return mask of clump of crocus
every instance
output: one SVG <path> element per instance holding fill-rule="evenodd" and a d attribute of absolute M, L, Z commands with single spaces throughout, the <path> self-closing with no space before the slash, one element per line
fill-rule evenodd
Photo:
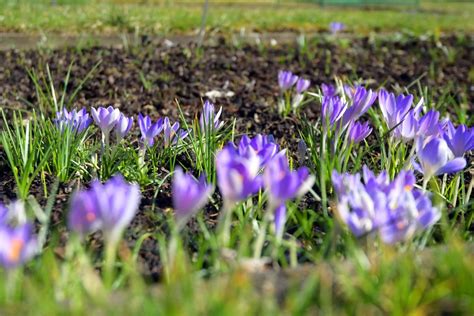
<path fill-rule="evenodd" d="M 445 140 L 439 137 L 434 137 L 424 138 L 420 137 L 417 141 L 416 146 L 416 155 L 418 159 L 417 163 L 414 159 L 412 162 L 415 169 L 423 174 L 425 182 L 429 180 L 433 176 L 452 173 L 455 173 L 463 169 L 466 165 L 466 160 L 462 157 L 455 157 Z"/>
<path fill-rule="evenodd" d="M 286 151 L 282 150 L 269 161 L 265 167 L 263 175 L 264 186 L 268 194 L 268 207 L 270 212 L 275 212 L 275 232 L 279 239 L 283 233 L 284 224 L 286 220 L 286 211 L 285 202 L 303 195 L 310 190 L 314 182 L 315 178 L 311 175 L 306 167 L 301 167 L 295 171 L 290 170 L 289 164 L 286 155 Z"/>
<path fill-rule="evenodd" d="M 304 92 L 308 89 L 310 85 L 310 81 L 299 77 L 295 75 L 290 71 L 285 71 L 281 70 L 278 74 L 278 81 L 280 89 L 282 93 L 282 97 L 278 103 L 278 107 L 279 113 L 284 115 L 284 116 L 288 115 L 291 111 L 296 112 L 300 107 L 303 102 L 304 98 Z M 296 94 L 292 97 L 292 89 L 296 84 Z"/>
<path fill-rule="evenodd" d="M 245 200 L 260 190 L 262 184 L 262 180 L 259 174 L 261 163 L 261 159 L 253 149 L 249 148 L 245 155 L 241 155 L 231 142 L 216 154 L 217 183 L 224 202 L 223 208 L 221 212 L 219 228 L 224 246 L 227 246 L 230 239 L 230 234 L 232 210 L 235 203 Z"/>
<path fill-rule="evenodd" d="M 198 181 L 191 175 L 183 172 L 181 168 L 178 167 L 174 173 L 172 184 L 172 192 L 173 206 L 175 211 L 175 215 L 179 228 L 183 227 L 189 219 L 207 203 L 210 196 L 214 192 L 214 187 L 210 184 L 207 183 L 205 177 L 202 175 Z"/>
<path fill-rule="evenodd" d="M 7 269 L 13 269 L 20 266 L 32 258 L 38 251 L 38 240 L 34 233 L 32 223 L 26 221 L 26 217 L 23 221 L 23 216 L 18 216 L 18 214 L 11 214 L 11 211 L 0 202 L 0 265 Z M 13 205 L 9 208 L 17 208 L 19 204 Z M 11 222 L 17 222 L 14 224 Z"/>
<path fill-rule="evenodd" d="M 96 124 L 100 129 L 102 133 L 102 144 L 103 148 L 107 147 L 109 143 L 109 137 L 110 133 L 117 123 L 120 117 L 121 113 L 119 109 L 116 109 L 111 106 L 107 107 L 108 108 L 100 107 L 96 110 L 93 106 L 91 109 L 92 116 Z"/>
<path fill-rule="evenodd" d="M 427 193 L 414 188 L 415 178 L 412 171 L 402 171 L 393 181 L 389 181 L 386 173 L 376 176 L 364 165 L 364 182 L 359 174 L 340 174 L 334 171 L 332 175 L 332 179 L 337 198 L 337 212 L 341 220 L 347 225 L 354 235 L 358 237 L 377 232 L 383 242 L 390 244 L 410 239 L 413 235 L 434 225 L 439 219 L 441 215 L 439 209 L 433 206 Z"/>
<path fill-rule="evenodd" d="M 80 191 L 75 193 L 72 199 L 68 219 L 68 225 L 71 230 L 78 233 L 82 236 L 100 230 L 103 232 L 106 245 L 104 272 L 107 285 L 111 285 L 113 274 L 113 270 L 118 243 L 125 229 L 130 223 L 138 210 L 140 199 L 140 190 L 138 185 L 127 183 L 121 175 L 116 175 L 104 184 L 94 180 L 89 190 Z"/>
<path fill-rule="evenodd" d="M 360 118 L 364 114 L 365 114 L 375 101 L 377 97 L 377 93 L 374 92 L 361 86 L 357 86 L 355 87 L 346 87 L 345 90 L 349 97 L 348 100 L 349 101 L 345 111 L 344 112 L 339 125 L 339 128 L 344 129 L 352 122 L 354 122 Z M 347 90 L 351 91 L 348 93 Z"/>
<path fill-rule="evenodd" d="M 178 121 L 173 124 L 172 125 L 168 117 L 165 117 L 163 121 L 163 143 L 165 148 L 169 148 L 168 147 L 177 143 L 182 140 L 188 136 L 188 132 L 182 129 L 180 129 L 180 125 Z"/>
<path fill-rule="evenodd" d="M 141 138 L 143 147 L 149 146 L 153 146 L 155 141 L 155 137 L 160 134 L 163 129 L 163 120 L 161 117 L 156 123 L 152 123 L 150 116 L 143 116 L 139 112 L 138 119 L 139 126 L 141 133 Z"/>
<path fill-rule="evenodd" d="M 440 120 L 440 116 L 439 112 L 432 110 L 428 111 L 425 115 L 421 116 L 421 112 L 423 104 L 423 97 L 412 109 L 413 98 L 410 94 L 406 96 L 402 94 L 396 96 L 392 93 L 389 93 L 383 89 L 379 93 L 379 105 L 388 129 L 391 133 L 391 137 L 395 140 L 400 140 L 404 142 L 410 142 L 418 137 L 441 136 L 443 129 L 443 124 Z"/>
<path fill-rule="evenodd" d="M 249 157 L 255 154 L 259 157 L 260 161 L 260 167 L 262 167 L 272 158 L 277 154 L 279 150 L 279 146 L 275 142 L 273 136 L 269 135 L 264 135 L 258 134 L 252 138 L 250 138 L 246 135 L 243 135 L 238 145 L 238 154 L 244 157 Z"/>
<path fill-rule="evenodd" d="M 446 130 L 443 137 L 455 157 L 461 157 L 467 152 L 474 149 L 474 128 L 469 128 L 465 125 L 461 125 L 456 128 L 454 126 L 449 120 L 447 123 Z"/>
<path fill-rule="evenodd" d="M 54 123 L 59 129 L 62 133 L 67 128 L 76 133 L 80 133 L 87 129 L 90 124 L 92 123 L 92 119 L 87 112 L 85 108 L 78 111 L 74 108 L 72 111 L 68 112 L 66 108 L 63 108 L 63 110 L 56 113 L 56 119 L 54 119 Z"/>
<path fill-rule="evenodd" d="M 360 142 L 366 138 L 372 132 L 372 128 L 369 126 L 369 122 L 368 121 L 364 123 L 356 122 L 355 122 L 349 125 L 348 131 L 348 135 L 349 139 L 352 143 L 356 144 Z"/>
<path fill-rule="evenodd" d="M 122 113 L 121 113 L 114 130 L 116 135 L 117 141 L 118 142 L 127 136 L 131 129 L 133 125 L 133 117 L 127 117 Z"/>
<path fill-rule="evenodd" d="M 401 94 L 396 97 L 393 93 L 390 93 L 383 89 L 379 90 L 379 96 L 378 100 L 381 111 L 388 128 L 388 130 L 392 130 L 399 124 L 403 121 L 410 110 L 413 102 L 413 95 L 410 94 L 406 96 Z"/>
<path fill-rule="evenodd" d="M 329 29 L 332 34 L 335 35 L 344 30 L 345 30 L 346 27 L 344 23 L 336 21 L 334 21 L 329 24 Z"/>
<path fill-rule="evenodd" d="M 321 110 L 322 118 L 321 118 L 323 129 L 327 134 L 330 130 L 337 132 L 339 136 L 350 126 L 357 128 L 361 127 L 361 124 L 356 122 L 361 116 L 365 114 L 375 101 L 378 94 L 359 85 L 353 86 L 346 85 L 342 87 L 342 83 L 340 89 L 332 85 L 322 85 L 321 90 L 322 88 Z M 338 95 L 340 91 L 344 91 L 343 95 Z"/>
<path fill-rule="evenodd" d="M 246 199 L 260 189 L 262 184 L 261 177 L 259 175 L 261 160 L 258 155 L 254 150 L 250 149 L 245 156 L 240 154 L 235 148 L 233 144 L 230 144 L 225 146 L 222 150 L 217 153 L 216 158 L 217 180 L 218 186 L 223 197 L 225 203 L 230 206 L 232 204 Z"/>
<path fill-rule="evenodd" d="M 225 122 L 219 120 L 222 113 L 222 106 L 216 114 L 215 112 L 215 108 L 214 104 L 208 101 L 205 101 L 202 112 L 200 116 L 199 123 L 201 131 L 204 134 L 208 132 L 216 131 L 222 128 Z"/>
<path fill-rule="evenodd" d="M 347 108 L 347 104 L 338 96 L 323 96 L 322 103 L 322 111 L 321 109 L 322 117 L 322 123 L 323 129 L 327 131 L 329 129 L 334 126 L 336 122 L 337 122 L 341 119 Z"/>
<path fill-rule="evenodd" d="M 137 184 L 130 184 L 125 181 L 121 175 L 116 175 L 104 184 L 96 180 L 91 185 L 90 189 L 76 192 L 72 198 L 68 220 L 68 224 L 70 229 L 83 235 L 94 232 L 98 230 L 102 230 L 106 239 L 110 242 L 114 243 L 118 242 L 124 230 L 129 224 L 137 212 L 140 200 L 140 190 Z"/>

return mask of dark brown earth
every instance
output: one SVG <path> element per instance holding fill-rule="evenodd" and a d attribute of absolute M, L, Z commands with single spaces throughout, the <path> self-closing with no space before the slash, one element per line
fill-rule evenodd
<path fill-rule="evenodd" d="M 391 90 L 412 85 L 411 92 L 417 93 L 417 80 L 422 87 L 427 86 L 438 109 L 452 111 L 452 103 L 462 103 L 471 113 L 474 100 L 474 37 L 470 35 L 444 37 L 440 39 L 428 38 L 424 39 L 404 38 L 399 41 L 362 39 L 342 40 L 337 43 L 328 41 L 322 38 L 313 40 L 305 49 L 292 45 L 269 47 L 252 45 L 234 46 L 221 39 L 216 44 L 199 48 L 189 45 L 177 45 L 170 47 L 163 44 L 149 43 L 128 49 L 104 48 L 16 51 L 0 51 L 0 103 L 9 116 L 16 109 L 32 110 L 31 104 L 37 104 L 34 87 L 26 69 L 34 69 L 41 75 L 45 75 L 45 66 L 49 65 L 58 91 L 62 89 L 62 83 L 69 65 L 73 63 L 72 76 L 68 90 L 70 94 L 97 62 L 101 62 L 73 102 L 74 107 L 112 105 L 129 114 L 146 113 L 155 117 L 167 115 L 178 118 L 177 100 L 189 120 L 197 114 L 207 91 L 232 92 L 234 96 L 217 98 L 214 103 L 224 108 L 224 119 L 230 120 L 236 117 L 238 132 L 261 133 L 272 133 L 283 147 L 296 148 L 298 121 L 292 117 L 282 119 L 277 114 L 276 103 L 279 93 L 277 82 L 277 74 L 280 69 L 288 69 L 311 80 L 313 89 L 318 84 L 331 82 L 335 76 L 353 80 L 363 78 L 371 88 L 378 88 L 383 85 Z M 139 236 L 148 231 L 155 231 L 156 225 L 151 209 L 153 202 L 154 188 L 143 188 L 142 210 L 135 219 L 127 234 L 128 245 L 132 248 Z M 140 254 L 144 274 L 154 279 L 159 277 L 161 270 L 156 239 L 149 238 L 143 243 Z M 53 214 L 53 227 L 61 231 L 62 238 L 68 237 L 63 225 L 64 217 L 63 210 L 68 200 L 72 185 L 61 184 Z M 14 199 L 14 180 L 4 159 L 0 156 L 0 190 L 7 199 Z M 169 187 L 165 185 L 154 204 L 162 211 L 171 206 Z M 308 118 L 315 119 L 319 111 L 317 104 L 309 104 L 304 111 Z M 31 189 L 44 205 L 42 186 L 38 180 Z M 91 248 L 101 248 L 96 235 L 91 238 Z M 216 210 L 208 209 L 207 213 L 209 221 L 215 220 Z M 56 252 L 61 254 L 60 246 Z"/>

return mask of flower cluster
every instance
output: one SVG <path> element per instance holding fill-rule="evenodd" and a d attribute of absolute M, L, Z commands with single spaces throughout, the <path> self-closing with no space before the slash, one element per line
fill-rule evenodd
<path fill-rule="evenodd" d="M 69 112 L 65 108 L 61 111 L 56 113 L 56 118 L 53 122 L 62 133 L 67 127 L 74 132 L 80 133 L 86 130 L 92 122 L 92 118 L 90 118 L 85 108 L 78 111 L 75 109 Z"/>
<path fill-rule="evenodd" d="M 264 187 L 268 193 L 269 209 L 275 212 L 275 228 L 277 235 L 281 236 L 286 217 L 285 202 L 304 194 L 310 189 L 314 182 L 314 177 L 310 175 L 307 167 L 302 167 L 296 171 L 291 171 L 286 155 L 286 150 L 279 151 L 279 146 L 275 144 L 272 137 L 268 136 L 258 135 L 251 139 L 244 134 L 237 148 L 234 144 L 230 143 L 218 153 L 216 159 L 219 190 L 227 204 L 243 201 Z M 263 168 L 263 175 L 260 173 Z"/>
<path fill-rule="evenodd" d="M 96 180 L 92 184 L 89 190 L 78 191 L 72 198 L 68 220 L 68 224 L 70 229 L 82 235 L 94 232 L 98 230 L 102 230 L 107 241 L 115 244 L 119 239 L 123 231 L 129 224 L 137 212 L 140 200 L 140 190 L 138 185 L 126 183 L 121 175 L 116 175 L 104 184 Z"/>
<path fill-rule="evenodd" d="M 350 229 L 355 236 L 366 235 L 376 231 L 385 243 L 394 243 L 409 239 L 417 232 L 429 228 L 437 222 L 441 215 L 439 209 L 433 206 L 428 195 L 422 191 L 414 188 L 415 178 L 412 171 L 402 171 L 392 182 L 385 171 L 377 176 L 364 165 L 362 180 L 360 174 L 340 174 L 334 171 L 332 175 L 332 179 L 337 198 L 337 211 L 341 219 Z"/>
<path fill-rule="evenodd" d="M 155 142 L 155 138 L 163 131 L 163 143 L 164 147 L 168 147 L 177 143 L 182 140 L 188 136 L 188 132 L 180 128 L 179 121 L 172 124 L 168 117 L 160 118 L 156 123 L 152 123 L 150 116 L 143 116 L 139 113 L 138 121 L 141 132 L 141 136 L 142 142 L 144 146 L 152 146 Z"/>
<path fill-rule="evenodd" d="M 462 157 L 455 157 L 448 144 L 444 138 L 435 137 L 433 138 L 421 138 L 417 139 L 417 154 L 418 162 L 412 160 L 413 167 L 425 176 L 425 181 L 434 176 L 451 173 L 455 173 L 463 169 L 467 165 L 466 160 Z"/>
<path fill-rule="evenodd" d="M 322 96 L 322 123 L 324 131 L 335 130 L 340 134 L 347 129 L 349 140 L 354 143 L 358 143 L 365 139 L 372 131 L 372 129 L 367 122 L 361 123 L 357 121 L 361 116 L 365 114 L 375 101 L 378 94 L 361 86 L 350 87 L 346 86 L 342 89 L 338 89 L 331 85 L 324 84 L 321 86 Z M 340 91 L 341 90 L 342 95 L 339 95 Z"/>
<path fill-rule="evenodd" d="M 0 265 L 7 269 L 12 269 L 24 263 L 33 257 L 38 252 L 38 242 L 36 237 L 33 232 L 33 224 L 23 219 L 23 216 L 16 216 L 22 214 L 13 214 L 19 212 L 24 214 L 24 203 L 13 203 L 9 209 L 0 202 Z M 11 224 L 16 221 L 15 225 Z M 21 211 L 17 209 L 21 207 Z"/>
<path fill-rule="evenodd" d="M 393 139 L 397 141 L 407 142 L 414 141 L 416 150 L 416 159 L 412 160 L 413 167 L 418 171 L 424 174 L 425 181 L 434 176 L 449 173 L 454 173 L 463 169 L 466 165 L 466 161 L 463 157 L 464 153 L 474 148 L 474 130 L 462 125 L 457 128 L 448 120 L 440 120 L 440 113 L 434 110 L 430 110 L 421 116 L 423 102 L 422 98 L 416 106 L 412 107 L 413 99 L 412 95 L 406 96 L 402 94 L 397 96 L 382 89 L 379 93 L 379 103 L 382 114 Z"/>
<path fill-rule="evenodd" d="M 384 119 L 393 139 L 405 142 L 411 141 L 418 137 L 423 137 L 438 136 L 442 133 L 444 124 L 439 121 L 440 113 L 433 110 L 428 111 L 425 115 L 421 116 L 421 112 L 423 104 L 423 99 L 421 99 L 416 106 L 412 108 L 413 96 L 411 95 L 404 96 L 403 94 L 396 96 L 392 93 L 389 93 L 383 89 L 379 92 L 379 105 Z"/>
<path fill-rule="evenodd" d="M 57 117 L 54 122 L 62 131 L 66 126 L 77 132 L 81 132 L 87 128 L 93 120 L 102 132 L 102 141 L 104 146 L 108 145 L 111 131 L 114 131 L 118 142 L 127 136 L 130 132 L 133 126 L 133 117 L 128 117 L 115 108 L 111 106 L 107 107 L 91 108 L 92 119 L 85 109 L 78 111 L 74 110 L 70 112 L 66 110 L 57 113 Z M 176 122 L 172 124 L 168 117 L 161 118 L 153 124 L 150 117 L 138 114 L 138 122 L 141 133 L 141 137 L 143 145 L 148 146 L 153 146 L 156 137 L 163 131 L 163 146 L 168 147 L 187 137 L 188 132 L 180 128 L 180 124 Z M 206 116 L 214 112 L 213 104 L 209 104 L 205 106 Z M 216 124 L 216 128 L 220 128 L 223 123 L 218 121 L 220 115 L 220 111 L 214 118 Z"/>
<path fill-rule="evenodd" d="M 310 81 L 300 77 L 294 74 L 290 71 L 285 71 L 281 70 L 278 74 L 278 82 L 279 86 L 284 98 L 280 100 L 278 109 L 281 114 L 287 115 L 292 109 L 294 113 L 298 109 L 302 103 L 304 99 L 304 92 L 308 89 L 310 85 Z M 291 100 L 291 89 L 295 86 L 295 94 Z"/>

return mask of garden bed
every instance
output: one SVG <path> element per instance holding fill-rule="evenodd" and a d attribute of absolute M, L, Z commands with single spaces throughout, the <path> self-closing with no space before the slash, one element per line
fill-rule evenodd
<path fill-rule="evenodd" d="M 235 119 L 234 134 L 236 142 L 242 135 L 271 134 L 282 148 L 288 148 L 288 155 L 296 165 L 307 165 L 313 163 L 309 157 L 301 159 L 298 153 L 304 122 L 314 123 L 321 117 L 321 105 L 313 101 L 302 107 L 301 116 L 291 115 L 284 117 L 278 113 L 277 106 L 280 93 L 277 77 L 281 69 L 290 70 L 311 81 L 311 92 L 324 83 L 334 83 L 336 77 L 348 82 L 360 83 L 374 90 L 384 87 L 396 93 L 413 93 L 416 99 L 425 96 L 427 107 L 449 114 L 455 123 L 460 116 L 469 127 L 473 123 L 474 85 L 474 39 L 470 34 L 437 38 L 431 37 L 420 38 L 408 37 L 387 40 L 364 38 L 347 39 L 316 37 L 304 44 L 264 45 L 234 44 L 222 38 L 209 45 L 198 47 L 192 44 L 173 44 L 146 42 L 142 45 L 123 48 L 107 48 L 95 47 L 20 51 L 14 50 L 0 51 L 0 103 L 9 122 L 14 116 L 15 111 L 20 110 L 24 118 L 31 118 L 45 107 L 32 78 L 42 81 L 46 92 L 49 83 L 47 65 L 56 90 L 62 93 L 69 69 L 66 103 L 69 109 L 113 106 L 125 114 L 136 117 L 139 113 L 148 115 L 154 120 L 167 115 L 172 121 L 181 120 L 190 123 L 200 114 L 204 100 L 210 100 L 218 107 L 223 106 L 222 120 L 231 126 Z M 152 179 L 140 187 L 142 197 L 139 211 L 126 231 L 119 255 L 124 258 L 130 256 L 129 249 L 137 250 L 139 271 L 149 283 L 161 281 L 165 278 L 158 234 L 170 235 L 170 228 L 165 223 L 173 207 L 167 165 L 155 167 L 156 173 L 148 176 Z M 75 179 L 59 183 L 57 192 L 49 192 L 55 185 L 55 176 L 48 172 L 43 172 L 34 181 L 29 191 L 43 207 L 51 193 L 55 197 L 51 220 L 51 234 L 54 254 L 60 261 L 67 257 L 65 246 L 70 236 L 65 225 L 71 193 L 79 186 L 88 187 L 88 183 Z M 310 247 L 322 246 L 329 236 L 327 223 L 315 219 L 313 228 L 294 244 L 305 250 L 298 252 L 297 263 L 315 262 Z M 15 181 L 2 149 L 0 153 L 0 192 L 5 203 L 12 201 L 17 197 Z M 184 243 L 191 259 L 200 252 L 201 240 L 195 240 L 201 229 L 199 221 L 192 219 L 185 230 Z M 213 202 L 204 209 L 203 223 L 211 230 L 215 229 L 219 216 L 220 194 L 215 192 Z M 99 258 L 103 246 L 101 233 L 95 233 L 86 240 L 87 248 L 95 259 Z M 299 204 L 302 210 L 312 209 L 317 215 L 322 213 L 321 203 L 312 195 L 306 195 Z M 127 144 L 138 149 L 140 132 L 136 121 Z M 180 152 L 176 163 L 190 170 L 194 168 L 192 158 Z M 232 264 L 242 264 L 233 249 L 221 255 Z M 377 151 L 379 139 L 372 136 L 366 139 L 370 148 Z M 201 273 L 212 277 L 214 268 L 203 263 Z M 285 231 L 290 235 L 300 230 L 292 220 Z M 472 176 L 466 170 L 463 183 L 468 188 Z M 472 239 L 472 226 L 467 228 L 463 236 Z M 279 264 L 275 260 L 264 265 L 267 270 Z M 376 159 L 377 153 L 368 153 L 367 162 Z M 468 153 L 466 157 L 469 170 L 473 155 Z M 436 234 L 432 240 L 442 242 L 443 238 Z M 78 92 L 74 99 L 68 99 L 80 85 Z M 344 251 L 334 249 L 337 258 Z M 464 216 L 469 219 L 473 205 Z M 91 138 L 99 142 L 99 133 Z M 285 254 L 288 258 L 293 254 L 289 251 Z M 53 114 L 50 107 L 45 113 Z M 260 261 L 253 264 L 260 266 Z"/>

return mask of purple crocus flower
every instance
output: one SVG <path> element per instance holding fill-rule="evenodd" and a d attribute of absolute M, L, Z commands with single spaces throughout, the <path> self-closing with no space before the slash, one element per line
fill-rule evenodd
<path fill-rule="evenodd" d="M 92 116 L 95 122 L 101 130 L 104 136 L 107 138 L 110 132 L 115 126 L 120 117 L 121 113 L 119 109 L 115 109 L 111 106 L 107 107 L 108 108 L 100 107 L 96 110 L 93 106 L 91 109 Z"/>
<path fill-rule="evenodd" d="M 127 117 L 122 113 L 121 113 L 119 118 L 115 127 L 115 132 L 118 140 L 120 140 L 126 137 L 126 136 L 130 131 L 132 127 L 133 123 L 133 117 Z"/>
<path fill-rule="evenodd" d="M 38 242 L 36 237 L 33 233 L 33 225 L 30 223 L 25 223 L 13 228 L 4 224 L 0 226 L 0 265 L 7 269 L 13 269 L 24 263 L 33 257 L 38 252 Z"/>
<path fill-rule="evenodd" d="M 352 100 L 354 97 L 357 88 L 362 87 L 361 85 L 357 84 L 353 86 L 346 84 L 344 84 L 343 87 L 343 91 L 346 97 L 350 100 Z"/>
<path fill-rule="evenodd" d="M 247 135 L 243 135 L 239 143 L 238 147 L 238 151 L 239 155 L 243 156 L 248 157 L 255 154 L 260 158 L 260 167 L 262 167 L 273 157 L 277 154 L 279 150 L 279 146 L 275 142 L 273 136 L 269 135 L 264 135 L 258 134 L 251 139 Z"/>
<path fill-rule="evenodd" d="M 432 206 L 430 199 L 419 190 L 409 191 L 411 190 L 405 190 L 400 192 L 400 196 L 396 198 L 396 208 L 390 212 L 385 212 L 386 217 L 380 226 L 379 231 L 381 238 L 385 243 L 392 244 L 405 239 L 409 238 L 414 235 L 417 230 L 423 230 L 435 224 L 440 219 L 441 215 L 438 209 Z"/>
<path fill-rule="evenodd" d="M 264 185 L 268 192 L 269 196 L 269 201 L 272 206 L 275 207 L 284 203 L 287 201 L 303 195 L 310 189 L 314 183 L 315 178 L 311 175 L 306 167 L 302 167 L 295 171 L 290 170 L 285 150 L 280 152 L 268 162 L 265 168 L 263 176 Z"/>
<path fill-rule="evenodd" d="M 188 136 L 188 132 L 185 131 L 179 128 L 180 126 L 179 122 L 175 122 L 172 126 L 168 117 L 165 117 L 163 123 L 163 133 L 164 145 L 165 147 L 169 147 L 170 145 L 175 144 L 180 140 L 181 140 Z"/>
<path fill-rule="evenodd" d="M 94 232 L 102 228 L 103 223 L 100 214 L 99 206 L 100 204 L 98 199 L 101 198 L 95 190 L 94 183 L 90 191 L 80 191 L 74 194 L 71 201 L 71 205 L 68 220 L 68 225 L 69 229 L 78 233 L 83 236 L 89 233 Z"/>
<path fill-rule="evenodd" d="M 222 112 L 222 106 L 216 114 L 214 104 L 208 101 L 205 101 L 201 115 L 199 120 L 201 131 L 214 130 L 219 130 L 223 125 L 225 123 L 219 120 Z M 213 122 L 210 124 L 208 123 Z"/>
<path fill-rule="evenodd" d="M 365 184 L 370 185 L 368 186 L 374 185 L 378 187 L 385 188 L 389 185 L 390 181 L 388 174 L 386 170 L 384 170 L 376 176 L 373 171 L 371 171 L 365 164 L 362 169 L 362 173 L 363 179 Z M 357 181 L 361 181 L 359 177 Z"/>
<path fill-rule="evenodd" d="M 377 97 L 377 93 L 376 93 L 371 90 L 367 90 L 361 86 L 357 86 L 355 89 L 351 98 L 351 106 L 347 107 L 347 108 L 343 115 L 341 125 L 342 123 L 342 127 L 346 127 L 351 121 L 355 121 L 363 115 L 372 105 L 375 101 Z"/>
<path fill-rule="evenodd" d="M 379 103 L 382 114 L 387 124 L 389 130 L 393 130 L 392 135 L 395 138 L 407 142 L 412 140 L 419 136 L 425 137 L 439 135 L 441 130 L 441 124 L 439 121 L 439 112 L 431 110 L 422 117 L 419 118 L 422 105 L 423 105 L 423 98 L 421 98 L 417 105 L 413 108 L 411 108 L 413 101 L 413 96 L 410 94 L 406 96 L 402 94 L 397 96 L 382 89 L 379 93 Z"/>
<path fill-rule="evenodd" d="M 443 129 L 442 124 L 440 121 L 440 113 L 434 110 L 430 110 L 423 116 L 418 120 L 418 130 L 417 135 L 424 137 L 435 136 L 441 136 L 443 133 Z"/>
<path fill-rule="evenodd" d="M 73 131 L 79 133 L 83 132 L 92 122 L 92 118 L 90 118 L 85 108 L 78 111 L 75 109 L 69 112 L 63 107 L 63 110 L 56 113 L 56 119 L 54 119 L 55 125 L 59 128 L 62 133 L 65 128 L 69 128 Z"/>
<path fill-rule="evenodd" d="M 389 181 L 386 172 L 377 176 L 364 165 L 364 183 L 359 174 L 354 175 L 333 173 L 332 178 L 338 201 L 337 210 L 341 219 L 350 229 L 355 236 L 361 236 L 377 231 L 384 243 L 393 243 L 408 239 L 414 234 L 435 224 L 441 216 L 439 209 L 433 207 L 428 195 L 422 191 L 414 188 L 415 178 L 412 171 L 402 171 L 393 181 Z"/>
<path fill-rule="evenodd" d="M 263 177 L 264 185 L 268 193 L 269 199 L 268 207 L 270 211 L 274 211 L 274 215 L 275 233 L 277 238 L 281 238 L 286 220 L 286 211 L 285 202 L 287 201 L 303 195 L 310 190 L 314 182 L 315 178 L 311 175 L 306 167 L 302 167 L 295 171 L 290 170 L 285 150 L 282 150 L 269 161 L 265 167 Z"/>
<path fill-rule="evenodd" d="M 474 149 L 474 128 L 468 128 L 464 125 L 461 125 L 456 128 L 453 125 L 449 120 L 447 123 L 446 131 L 443 136 L 444 139 L 449 147 L 453 153 L 455 157 L 463 157 L 464 153 Z"/>
<path fill-rule="evenodd" d="M 347 104 L 344 103 L 338 96 L 332 97 L 328 97 L 324 96 L 322 103 L 322 124 L 325 129 L 332 126 L 342 117 L 345 112 L 347 108 Z"/>
<path fill-rule="evenodd" d="M 310 84 L 310 81 L 302 78 L 301 78 L 297 81 L 296 86 L 296 93 L 293 97 L 291 104 L 291 107 L 295 110 L 301 105 L 304 99 L 304 93 L 308 88 Z"/>
<path fill-rule="evenodd" d="M 97 181 L 93 182 L 90 189 L 85 191 L 81 191 L 75 194 L 72 200 L 68 221 L 70 229 L 83 235 L 101 229 L 104 233 L 106 239 L 111 243 L 117 243 L 121 235 L 126 227 L 131 221 L 137 212 L 140 200 L 140 191 L 138 185 L 126 183 L 121 175 L 116 175 L 104 184 Z"/>
<path fill-rule="evenodd" d="M 182 225 L 200 209 L 206 204 L 210 196 L 214 192 L 214 187 L 206 182 L 204 175 L 198 181 L 190 175 L 183 173 L 182 168 L 177 168 L 175 171 L 172 183 L 172 194 L 173 204 L 178 225 Z"/>
<path fill-rule="evenodd" d="M 351 142 L 355 143 L 355 144 L 360 142 L 366 138 L 372 132 L 372 128 L 369 126 L 369 122 L 368 121 L 364 123 L 361 123 L 357 122 L 350 124 L 350 125 L 348 129 L 348 136 Z"/>
<path fill-rule="evenodd" d="M 244 200 L 253 194 L 260 190 L 262 183 L 261 178 L 258 174 L 260 169 L 260 157 L 253 151 L 249 151 L 247 156 L 239 155 L 233 144 L 229 144 L 216 154 L 216 158 L 217 180 L 220 191 L 226 203 L 235 203 Z"/>
<path fill-rule="evenodd" d="M 278 81 L 281 91 L 285 91 L 289 89 L 294 85 L 295 85 L 298 80 L 298 76 L 294 75 L 291 71 L 284 71 L 280 70 L 278 74 Z"/>
<path fill-rule="evenodd" d="M 148 116 L 143 117 L 141 113 L 138 116 L 138 121 L 141 132 L 141 139 L 143 143 L 149 146 L 153 146 L 154 142 L 154 138 L 163 130 L 163 120 L 161 117 L 156 123 L 152 124 L 151 118 Z"/>
<path fill-rule="evenodd" d="M 393 129 L 392 136 L 396 139 L 402 140 L 404 142 L 408 142 L 414 139 L 420 131 L 419 127 L 419 123 L 416 117 L 415 110 L 412 109 L 405 115 L 400 124 L 399 124 Z"/>
<path fill-rule="evenodd" d="M 406 96 L 402 94 L 395 97 L 394 93 L 389 93 L 383 89 L 379 91 L 378 100 L 381 111 L 389 130 L 393 129 L 396 126 L 402 121 L 408 113 L 410 109 L 413 102 L 413 95 L 410 94 Z"/>
<path fill-rule="evenodd" d="M 330 30 L 332 34 L 336 34 L 344 30 L 346 26 L 345 25 L 344 23 L 335 21 L 329 24 L 329 30 Z"/>
<path fill-rule="evenodd" d="M 414 168 L 425 175 L 425 180 L 433 176 L 450 173 L 455 173 L 463 169 L 466 165 L 466 160 L 461 157 L 454 158 L 453 154 L 449 148 L 446 141 L 442 138 L 435 137 L 426 139 L 420 138 L 417 142 L 417 156 L 419 163 L 412 161 Z"/>
<path fill-rule="evenodd" d="M 323 83 L 322 85 L 321 83 L 321 90 L 324 97 L 332 97 L 336 96 L 338 92 L 337 87 L 331 84 L 327 84 Z"/>
<path fill-rule="evenodd" d="M 309 87 L 310 85 L 310 81 L 302 78 L 299 78 L 296 84 L 296 90 L 297 94 L 301 94 L 306 91 Z"/>

